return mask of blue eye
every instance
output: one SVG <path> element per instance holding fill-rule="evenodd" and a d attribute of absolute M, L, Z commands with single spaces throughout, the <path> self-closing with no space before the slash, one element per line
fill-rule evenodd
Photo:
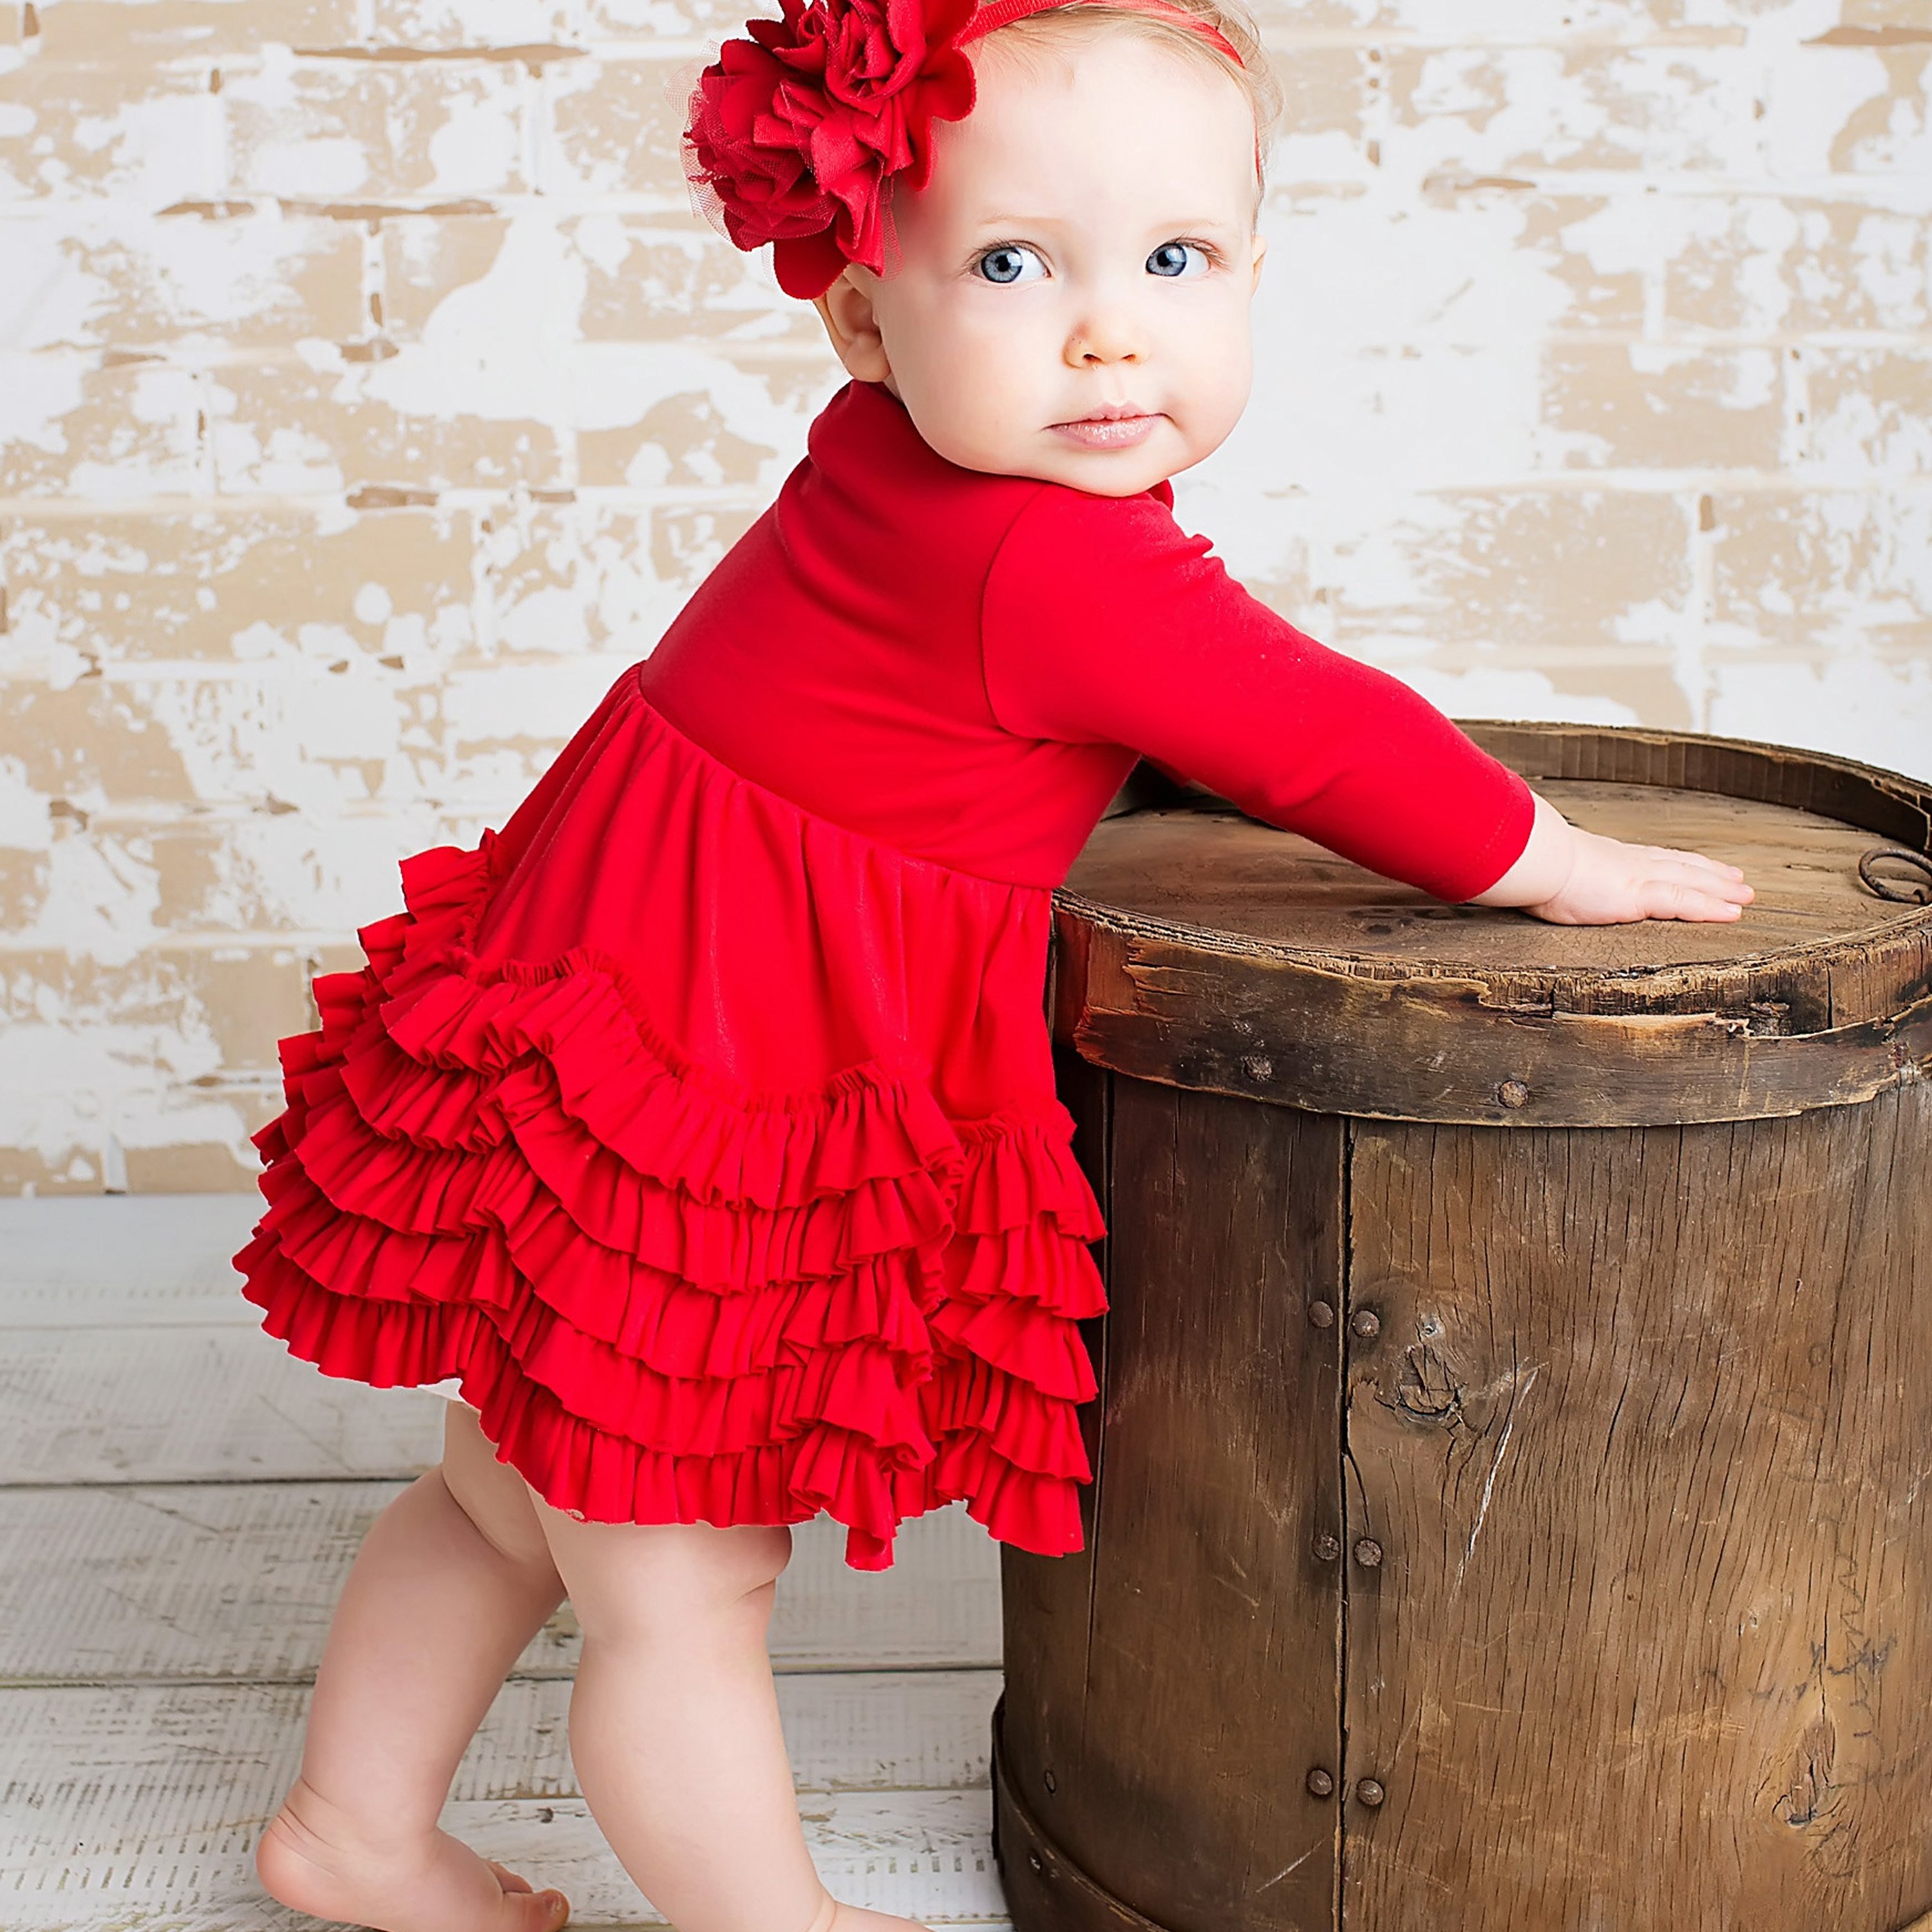
<path fill-rule="evenodd" d="M 1204 272 L 1210 264 L 1205 252 L 1196 245 L 1172 241 L 1157 248 L 1149 255 L 1145 265 L 1148 273 L 1170 278 L 1196 276 Z"/>
<path fill-rule="evenodd" d="M 976 265 L 979 273 L 988 281 L 1004 285 L 1039 280 L 1046 274 L 1046 265 L 1034 250 L 1019 244 L 1001 244 L 985 252 Z"/>

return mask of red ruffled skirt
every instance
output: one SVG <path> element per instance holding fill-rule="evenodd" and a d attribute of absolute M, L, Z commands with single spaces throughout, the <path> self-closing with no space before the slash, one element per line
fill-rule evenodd
<path fill-rule="evenodd" d="M 959 1498 L 997 1538 L 1045 1554 L 1082 1547 L 1077 1486 L 1090 1474 L 1075 1409 L 1096 1388 L 1078 1322 L 1106 1305 L 1088 1244 L 1103 1232 L 1096 1201 L 1070 1153 L 1072 1120 L 1056 1100 L 1042 1004 L 1050 896 L 914 859 L 808 813 L 737 775 L 669 725 L 627 671 L 500 834 L 404 862 L 405 911 L 362 932 L 368 966 L 316 982 L 321 1030 L 282 1042 L 286 1110 L 259 1136 L 268 1208 L 237 1262 L 268 1332 L 326 1372 L 388 1388 L 456 1378 L 499 1452 L 554 1505 L 597 1522 L 792 1524 L 826 1510 L 847 1526 L 849 1564 L 886 1568 L 899 1522 Z"/>

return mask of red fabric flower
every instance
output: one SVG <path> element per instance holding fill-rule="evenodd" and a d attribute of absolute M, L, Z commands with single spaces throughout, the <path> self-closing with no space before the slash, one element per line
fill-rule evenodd
<path fill-rule="evenodd" d="M 731 242 L 747 250 L 772 242 L 778 280 L 789 295 L 808 299 L 824 292 L 849 261 L 882 273 L 885 265 L 884 184 L 902 174 L 915 190 L 930 176 L 932 122 L 964 118 L 974 103 L 974 72 L 956 39 L 974 10 L 973 0 L 783 0 L 783 19 L 747 22 L 748 38 L 728 40 L 692 94 L 685 145 L 686 170 L 704 201 L 714 205 Z"/>

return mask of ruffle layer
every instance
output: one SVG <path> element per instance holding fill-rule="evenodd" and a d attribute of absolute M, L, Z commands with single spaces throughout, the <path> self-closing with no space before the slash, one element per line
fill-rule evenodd
<path fill-rule="evenodd" d="M 494 884 L 494 840 L 472 851 L 432 850 L 404 864 L 405 912 L 363 930 L 368 968 L 316 982 L 320 1029 L 282 1043 L 286 1111 L 259 1136 L 268 1208 L 238 1262 L 267 1330 L 326 1372 L 389 1387 L 457 1379 L 499 1450 L 552 1504 L 598 1521 L 796 1523 L 824 1510 L 847 1526 L 849 1564 L 888 1568 L 898 1522 L 958 1498 L 999 1539 L 1048 1554 L 1081 1547 L 1077 1487 L 1090 1473 L 1075 1408 L 1096 1387 L 1077 1324 L 1106 1307 L 1088 1244 L 1103 1232 L 1096 1203 L 1070 1149 L 1071 1120 L 1050 1096 L 1023 1101 L 980 1121 L 950 1121 L 916 1066 L 867 1062 L 806 1092 L 754 1091 L 689 1060 L 652 1029 L 622 962 L 581 947 L 541 965 L 481 960 L 470 942 Z"/>

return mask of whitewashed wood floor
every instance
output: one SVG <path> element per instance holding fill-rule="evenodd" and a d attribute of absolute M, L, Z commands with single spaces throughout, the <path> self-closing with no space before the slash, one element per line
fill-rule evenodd
<path fill-rule="evenodd" d="M 315 1924 L 268 1901 L 253 1880 L 252 1843 L 295 1770 L 309 1685 L 340 1581 L 370 1519 L 436 1453 L 443 1406 L 436 1397 L 325 1379 L 260 1334 L 226 1263 L 254 1213 L 249 1196 L 0 1201 L 0 1932 L 296 1932 Z M 802 1809 L 822 1874 L 840 1897 L 943 1926 L 1006 1926 L 988 1840 L 988 1721 L 1000 1685 L 998 1556 L 982 1531 L 955 1509 L 908 1526 L 894 1570 L 872 1576 L 846 1571 L 833 1525 L 806 1526 L 781 1586 L 771 1643 Z M 577 1928 L 658 1924 L 591 1822 L 569 1767 L 565 1721 L 576 1639 L 566 1606 L 522 1658 L 460 1769 L 444 1822 L 481 1849 L 572 1894 Z"/>

